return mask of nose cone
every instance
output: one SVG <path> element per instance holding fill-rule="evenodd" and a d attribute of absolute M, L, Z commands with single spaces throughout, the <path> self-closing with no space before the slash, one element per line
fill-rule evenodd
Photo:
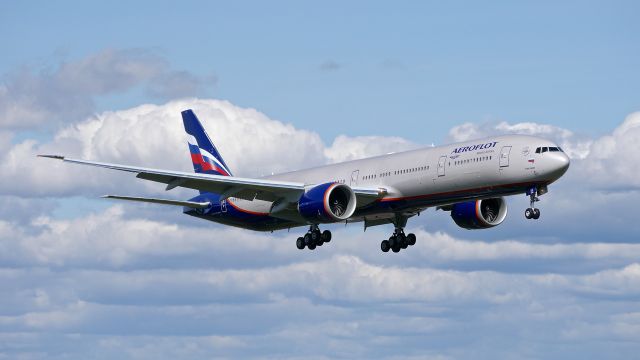
<path fill-rule="evenodd" d="M 551 158 L 550 164 L 550 171 L 553 178 L 557 179 L 564 175 L 568 169 L 570 165 L 570 159 L 566 154 L 561 152 L 549 154 Z"/>

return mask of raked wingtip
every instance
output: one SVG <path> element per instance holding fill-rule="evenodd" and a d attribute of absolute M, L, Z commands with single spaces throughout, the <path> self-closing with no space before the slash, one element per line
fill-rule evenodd
<path fill-rule="evenodd" d="M 48 158 L 56 159 L 60 160 L 64 160 L 66 158 L 63 156 L 57 155 L 39 154 L 38 153 L 37 157 Z"/>

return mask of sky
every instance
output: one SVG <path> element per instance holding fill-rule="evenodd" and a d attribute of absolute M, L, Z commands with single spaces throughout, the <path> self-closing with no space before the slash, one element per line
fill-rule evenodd
<path fill-rule="evenodd" d="M 640 71 L 640 24 L 636 19 L 640 6 L 634 1 L 440 2 L 285 2 L 147 1 L 106 3 L 25 1 L 0 4 L 0 175 L 0 359 L 183 359 L 224 358 L 536 359 L 633 358 L 640 350 L 640 228 L 635 205 L 640 201 Z M 430 209 L 408 222 L 407 231 L 417 234 L 417 245 L 398 254 L 380 252 L 378 244 L 394 230 L 386 225 L 363 230 L 361 224 L 324 226 L 333 231 L 333 242 L 313 251 L 297 251 L 295 241 L 306 229 L 263 233 L 227 227 L 183 216 L 178 208 L 112 202 L 98 198 L 105 193 L 187 199 L 195 193 L 140 181 L 129 175 L 42 160 L 34 155 L 48 153 L 141 166 L 192 171 L 179 111 L 193 107 L 235 175 L 252 177 L 437 144 L 508 133 L 532 134 L 558 142 L 572 158 L 570 171 L 541 198 L 542 218 L 534 222 L 525 220 L 526 196 L 508 197 L 509 214 L 502 226 L 474 232 L 458 228 L 446 212 Z"/>

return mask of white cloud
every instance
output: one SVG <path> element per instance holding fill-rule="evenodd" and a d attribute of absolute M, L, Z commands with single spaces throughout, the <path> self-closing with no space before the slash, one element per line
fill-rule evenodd
<path fill-rule="evenodd" d="M 334 139 L 332 145 L 324 150 L 325 155 L 329 162 L 334 163 L 364 158 L 369 156 L 386 154 L 392 152 L 398 152 L 413 149 L 418 147 L 418 145 L 399 137 L 367 136 L 349 137 L 344 135 L 340 135 Z"/>
<path fill-rule="evenodd" d="M 480 337 L 509 353 L 520 353 L 522 343 L 544 354 L 550 341 L 560 338 L 574 345 L 586 340 L 613 345 L 637 336 L 637 305 L 632 305 L 640 290 L 638 247 L 634 244 L 529 244 L 516 241 L 488 242 L 461 241 L 442 233 L 419 233 L 419 243 L 401 254 L 382 254 L 371 238 L 382 238 L 377 228 L 354 236 L 352 229 L 334 231 L 335 240 L 316 251 L 298 251 L 294 246 L 295 233 L 261 234 L 227 227 L 182 225 L 128 216 L 119 205 L 101 212 L 63 221 L 41 216 L 30 230 L 0 221 L 0 284 L 0 308 L 12 310 L 0 315 L 0 340 L 21 345 L 4 352 L 12 355 L 49 348 L 52 342 L 67 357 L 79 357 L 98 348 L 106 358 L 136 356 L 140 358 L 202 357 L 213 352 L 221 356 L 245 358 L 260 352 L 263 356 L 308 357 L 321 353 L 333 357 L 357 356 L 367 358 L 413 357 L 423 353 L 425 345 L 433 358 L 457 358 L 491 354 L 484 345 L 474 341 Z M 541 263 L 554 258 L 575 264 L 599 263 L 603 270 L 578 275 L 544 270 L 537 273 L 510 273 L 499 269 L 486 271 L 455 270 L 456 261 L 494 261 L 534 259 Z M 633 349 L 617 348 L 620 354 L 631 354 Z M 608 325 L 615 326 L 615 332 L 604 331 Z M 458 348 L 461 341 L 468 344 L 463 351 Z M 523 323 L 531 331 L 522 333 Z M 611 268 L 612 262 L 625 265 Z"/>
<path fill-rule="evenodd" d="M 0 188 L 4 193 L 27 196 L 85 194 L 130 189 L 147 194 L 161 189 L 161 185 L 146 183 L 142 186 L 130 177 L 94 169 L 86 169 L 34 158 L 36 153 L 57 153 L 104 161 L 189 171 L 190 167 L 179 112 L 189 107 L 195 110 L 235 174 L 253 177 L 414 148 L 418 146 L 402 138 L 372 136 L 352 137 L 338 136 L 329 147 L 324 145 L 318 134 L 271 119 L 256 110 L 238 107 L 226 101 L 197 99 L 188 99 L 169 102 L 163 105 L 142 105 L 131 109 L 99 114 L 58 131 L 52 141 L 45 143 L 27 140 L 11 145 L 4 141 L 1 145 L 8 147 L 1 157 L 0 170 L 8 179 Z M 640 165 L 635 163 L 637 157 L 629 156 L 638 140 L 640 112 L 630 115 L 612 134 L 593 140 L 579 136 L 568 130 L 549 125 L 530 123 L 509 124 L 505 122 L 484 125 L 464 124 L 452 129 L 449 136 L 453 140 L 464 140 L 469 138 L 501 133 L 523 133 L 555 139 L 574 159 L 570 173 L 580 174 L 579 178 L 592 186 L 607 188 L 639 187 L 640 183 L 633 170 Z M 181 192 L 180 196 L 188 196 L 189 192 Z"/>
<path fill-rule="evenodd" d="M 622 124 L 615 129 L 612 134 L 596 139 L 591 146 L 581 170 L 588 180 L 603 188 L 619 188 L 624 189 L 633 188 L 640 189 L 640 180 L 637 169 L 640 169 L 640 157 L 638 153 L 640 141 L 640 112 L 636 112 L 627 116 Z"/>
<path fill-rule="evenodd" d="M 595 292 L 605 295 L 636 296 L 640 295 L 640 263 L 633 263 L 619 270 L 607 270 L 586 277 L 581 281 L 582 285 L 586 291 Z"/>
<path fill-rule="evenodd" d="M 639 263 L 586 275 L 550 274 L 535 275 L 489 271 L 458 271 L 426 267 L 380 266 L 354 256 L 336 255 L 326 259 L 298 258 L 297 262 L 251 269 L 149 269 L 132 271 L 67 269 L 63 271 L 45 271 L 37 269 L 0 270 L 4 296 L 0 300 L 3 309 L 14 300 L 23 306 L 0 317 L 1 339 L 11 339 L 19 344 L 40 343 L 12 350 L 39 349 L 47 343 L 46 338 L 56 333 L 73 334 L 76 338 L 110 353 L 117 350 L 135 352 L 142 358 L 162 356 L 154 351 L 154 344 L 172 344 L 165 349 L 172 356 L 197 356 L 215 350 L 232 357 L 248 357 L 256 353 L 281 357 L 300 356 L 300 346 L 311 354 L 320 352 L 333 357 L 354 354 L 365 358 L 409 357 L 429 348 L 432 355 L 471 358 L 485 353 L 487 341 L 509 353 L 519 352 L 524 341 L 531 350 L 547 352 L 549 343 L 560 338 L 576 347 L 585 340 L 615 346 L 638 335 L 637 305 L 632 301 L 638 295 Z M 85 345 L 76 346 L 71 338 L 57 338 L 57 343 L 71 354 L 86 352 Z M 36 331 L 35 337 L 11 335 Z M 621 348 L 617 354 L 628 354 L 629 349 Z M 612 331 L 604 331 L 608 325 L 615 325 Z M 469 344 L 460 351 L 460 341 Z M 618 287 L 622 289 L 613 293 L 608 290 Z M 44 291 L 48 300 L 42 301 Z"/>
<path fill-rule="evenodd" d="M 149 218 L 136 212 L 137 205 L 120 204 L 99 212 L 69 219 L 54 219 L 49 216 L 37 216 L 30 225 L 0 220 L 0 262 L 21 266 L 83 267 L 114 269 L 122 268 L 133 269 L 145 268 L 159 261 L 163 261 L 175 268 L 211 266 L 222 268 L 239 265 L 253 268 L 293 262 L 300 258 L 325 259 L 336 254 L 359 256 L 369 261 L 390 265 L 399 263 L 415 266 L 447 265 L 464 267 L 464 263 L 480 263 L 489 264 L 501 261 L 561 261 L 567 263 L 589 261 L 591 269 L 629 263 L 640 257 L 640 245 L 625 243 L 576 243 L 534 244 L 513 240 L 489 242 L 457 239 L 443 232 L 432 233 L 417 229 L 418 243 L 401 258 L 382 257 L 377 242 L 370 240 L 387 238 L 390 227 L 375 228 L 362 233 L 358 224 L 347 228 L 333 228 L 336 241 L 315 252 L 297 250 L 294 245 L 295 239 L 304 229 L 294 229 L 291 233 L 283 232 L 268 234 L 215 225 L 195 218 L 190 223 L 179 209 L 171 207 L 155 207 Z M 167 212 L 166 221 L 154 220 L 161 212 Z M 343 263 L 346 267 L 351 260 L 347 258 Z M 271 255 L 265 258 L 260 255 L 267 252 Z M 131 212 L 125 212 L 124 208 L 132 208 Z M 229 239 L 233 239 L 233 246 L 229 246 Z M 498 262 L 493 268 L 501 268 Z"/>
<path fill-rule="evenodd" d="M 610 261 L 614 259 L 625 259 L 629 261 L 640 258 L 640 244 L 620 243 L 570 243 L 538 244 L 512 240 L 490 242 L 480 241 L 466 241 L 457 239 L 448 234 L 442 232 L 430 233 L 420 231 L 415 233 L 420 240 L 421 245 L 416 249 L 422 258 L 434 258 L 440 261 L 484 261 L 530 259 L 594 259 L 606 259 Z"/>
<path fill-rule="evenodd" d="M 140 182 L 129 176 L 92 168 L 83 168 L 46 159 L 35 159 L 36 154 L 58 154 L 102 161 L 187 171 L 192 171 L 180 111 L 192 107 L 203 123 L 210 136 L 236 175 L 259 176 L 318 165 L 326 163 L 382 154 L 394 150 L 415 147 L 409 142 L 399 138 L 371 137 L 338 137 L 329 148 L 325 146 L 317 133 L 298 129 L 289 124 L 274 120 L 255 110 L 238 107 L 226 101 L 191 99 L 174 101 L 161 105 L 143 105 L 127 110 L 102 113 L 58 131 L 52 141 L 41 144 L 32 140 L 26 140 L 13 146 L 1 156 L 0 169 L 6 180 L 0 188 L 2 192 L 27 196 L 84 194 L 138 188 Z M 161 185 L 146 183 L 147 191 L 157 191 L 162 189 Z"/>

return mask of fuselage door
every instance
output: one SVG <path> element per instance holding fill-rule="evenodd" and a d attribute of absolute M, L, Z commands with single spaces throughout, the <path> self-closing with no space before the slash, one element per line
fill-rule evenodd
<path fill-rule="evenodd" d="M 357 186 L 358 182 L 359 172 L 359 170 L 356 170 L 352 172 L 350 186 Z"/>
<path fill-rule="evenodd" d="M 445 176 L 445 166 L 448 156 L 446 155 L 444 155 L 440 157 L 438 163 L 438 176 L 440 177 Z"/>
<path fill-rule="evenodd" d="M 500 159 L 499 163 L 501 168 L 510 166 L 509 165 L 509 157 L 512 146 L 503 146 L 500 153 Z"/>

